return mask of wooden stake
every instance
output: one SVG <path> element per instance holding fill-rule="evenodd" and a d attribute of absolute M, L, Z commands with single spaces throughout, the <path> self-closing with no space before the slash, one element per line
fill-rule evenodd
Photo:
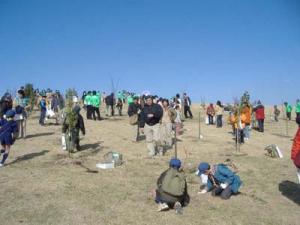
<path fill-rule="evenodd" d="M 175 159 L 177 159 L 177 140 L 176 129 L 175 131 L 175 138 L 174 142 L 175 150 Z"/>
<path fill-rule="evenodd" d="M 198 134 L 198 138 L 200 141 L 201 137 L 201 110 L 200 108 L 199 115 L 199 125 L 198 129 L 199 127 L 198 132 L 199 130 Z"/>

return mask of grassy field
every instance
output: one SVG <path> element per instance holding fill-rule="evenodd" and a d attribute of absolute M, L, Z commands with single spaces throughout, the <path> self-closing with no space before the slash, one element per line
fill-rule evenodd
<path fill-rule="evenodd" d="M 193 174 L 187 174 L 189 193 L 191 197 L 191 204 L 185 208 L 182 215 L 176 215 L 174 211 L 158 213 L 156 204 L 149 197 L 149 193 L 155 186 L 157 178 L 168 166 L 168 162 L 174 154 L 173 150 L 168 151 L 164 157 L 157 157 L 153 159 L 144 159 L 147 154 L 144 140 L 136 144 L 131 143 L 131 130 L 127 116 L 110 118 L 98 122 L 86 121 L 87 134 L 81 141 L 83 151 L 73 154 L 73 160 L 82 164 L 72 164 L 68 158 L 68 154 L 62 151 L 60 143 L 61 133 L 61 127 L 53 125 L 42 127 L 38 125 L 38 114 L 33 114 L 28 123 L 28 138 L 24 140 L 18 140 L 13 147 L 6 166 L 0 169 L 0 225 L 29 224 L 47 224 L 51 225 L 60 224 L 70 225 L 99 224 L 107 225 L 118 224 L 170 224 L 177 225 L 188 224 L 231 225 L 246 224 L 295 225 L 300 224 L 300 187 L 297 181 L 296 172 L 290 158 L 290 151 L 293 137 L 297 128 L 296 123 L 292 120 L 288 125 L 288 135 L 286 135 L 286 124 L 283 119 L 278 123 L 272 122 L 268 116 L 265 126 L 267 131 L 263 134 L 252 131 L 250 140 L 241 147 L 241 154 L 235 154 L 235 147 L 230 125 L 226 125 L 221 129 L 201 124 L 203 139 L 198 141 L 198 127 L 197 108 L 192 109 L 196 115 L 194 120 L 186 120 L 184 128 L 184 133 L 178 145 L 178 155 L 183 162 L 197 166 L 200 161 L 206 161 L 212 163 L 219 163 L 229 158 L 238 166 L 240 178 L 244 181 L 240 194 L 226 201 L 213 197 L 209 194 L 203 195 L 196 195 L 199 188 L 199 179 Z M 125 163 L 120 167 L 110 170 L 97 170 L 95 164 L 103 160 L 103 155 L 110 151 L 122 152 Z M 265 156 L 264 148 L 270 144 L 276 144 L 283 150 L 284 159 L 275 159 Z"/>

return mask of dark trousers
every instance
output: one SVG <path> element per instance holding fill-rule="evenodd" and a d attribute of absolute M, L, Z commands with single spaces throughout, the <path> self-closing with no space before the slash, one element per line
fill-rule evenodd
<path fill-rule="evenodd" d="M 96 120 L 97 119 L 100 120 L 100 112 L 98 107 L 94 107 L 93 110 L 93 119 Z M 97 114 L 97 118 L 96 119 L 96 114 Z"/>
<path fill-rule="evenodd" d="M 44 125 L 44 123 L 46 115 L 46 109 L 42 109 L 41 112 L 39 122 L 39 124 Z"/>
<path fill-rule="evenodd" d="M 87 119 L 92 119 L 92 116 L 93 106 L 89 105 L 87 105 L 87 112 L 86 116 L 87 114 Z"/>
<path fill-rule="evenodd" d="M 244 143 L 244 131 L 241 129 L 234 129 L 235 138 L 236 144 L 237 142 L 240 143 Z"/>
<path fill-rule="evenodd" d="M 117 106 L 119 114 L 119 116 L 122 116 L 122 108 L 124 107 L 121 106 Z"/>
<path fill-rule="evenodd" d="M 232 194 L 231 186 L 230 185 L 225 189 L 223 189 L 219 187 L 214 188 L 212 191 L 212 195 L 215 196 L 219 196 L 223 199 L 226 200 L 230 198 Z"/>
<path fill-rule="evenodd" d="M 218 127 L 222 127 L 222 115 L 217 115 L 217 121 L 215 122 L 217 122 L 216 126 Z"/>
<path fill-rule="evenodd" d="M 94 107 L 92 107 L 91 112 L 91 118 L 94 120 L 96 120 L 96 110 L 95 112 L 96 108 Z"/>
<path fill-rule="evenodd" d="M 211 124 L 215 124 L 213 122 L 213 116 L 212 115 L 208 115 L 209 123 L 209 124 L 213 125 Z"/>
<path fill-rule="evenodd" d="M 114 116 L 114 105 L 111 105 L 109 106 L 111 110 L 111 116 Z"/>
<path fill-rule="evenodd" d="M 259 121 L 258 119 L 258 131 L 260 132 L 264 132 L 264 119 L 260 119 Z"/>
<path fill-rule="evenodd" d="M 192 119 L 193 117 L 193 115 L 190 109 L 190 106 L 184 106 L 184 112 L 185 118 L 190 118 Z M 188 116 L 187 114 L 189 114 L 189 117 Z"/>
<path fill-rule="evenodd" d="M 288 120 L 291 120 L 291 112 L 287 112 L 286 115 Z"/>

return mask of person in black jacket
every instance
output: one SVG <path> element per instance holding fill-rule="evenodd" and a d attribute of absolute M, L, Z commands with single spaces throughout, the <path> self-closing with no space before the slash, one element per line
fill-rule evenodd
<path fill-rule="evenodd" d="M 132 125 L 133 135 L 133 142 L 137 142 L 139 138 L 139 115 L 141 111 L 141 107 L 139 103 L 138 104 L 139 97 L 135 96 L 133 99 L 133 102 L 129 105 L 128 110 L 128 115 L 130 118 L 130 124 Z"/>
<path fill-rule="evenodd" d="M 106 97 L 105 101 L 107 108 L 107 115 L 108 113 L 108 109 L 111 108 L 111 116 L 114 116 L 114 108 L 115 102 L 114 93 L 112 93 Z"/>
<path fill-rule="evenodd" d="M 76 127 L 69 131 L 70 127 L 69 126 L 69 116 L 71 116 L 71 114 L 68 114 L 65 119 L 63 125 L 62 129 L 62 133 L 65 134 L 70 131 L 71 139 L 73 141 L 72 145 L 75 145 L 77 151 L 81 150 L 80 149 L 80 140 L 79 133 L 81 129 L 82 134 L 85 135 L 85 127 L 83 118 L 80 112 L 81 109 L 79 105 L 76 105 L 73 109 L 74 114 L 76 122 L 75 126 Z"/>
<path fill-rule="evenodd" d="M 193 119 L 193 115 L 190 108 L 191 106 L 191 101 L 189 95 L 188 97 L 186 93 L 185 92 L 183 96 L 184 106 L 184 112 L 185 118 L 191 118 L 192 119 Z M 189 114 L 189 117 L 188 116 L 187 114 Z"/>
<path fill-rule="evenodd" d="M 158 152 L 162 155 L 163 155 L 163 147 L 161 146 L 160 139 L 160 122 L 162 118 L 163 114 L 163 110 L 161 106 L 157 104 L 154 104 L 153 101 L 152 96 L 147 96 L 146 99 L 146 103 L 143 109 L 142 110 L 140 118 L 140 122 L 141 132 L 145 134 L 146 138 L 147 148 L 149 152 L 149 156 L 152 157 Z M 157 152 L 156 150 L 157 147 Z"/>
<path fill-rule="evenodd" d="M 13 103 L 11 95 L 7 93 L 6 92 L 2 98 L 1 97 L 0 104 L 0 119 L 4 119 L 3 118 L 7 111 L 11 110 L 13 107 Z"/>

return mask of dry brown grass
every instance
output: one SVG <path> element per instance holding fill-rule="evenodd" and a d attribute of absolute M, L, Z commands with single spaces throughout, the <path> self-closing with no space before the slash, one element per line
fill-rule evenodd
<path fill-rule="evenodd" d="M 187 120 L 185 124 L 185 132 L 178 144 L 179 157 L 186 163 L 191 163 L 196 166 L 200 161 L 207 161 L 213 163 L 222 162 L 229 157 L 239 168 L 239 174 L 244 182 L 240 195 L 232 197 L 229 201 L 225 201 L 206 195 L 200 196 L 196 194 L 199 188 L 199 181 L 197 177 L 192 175 L 188 176 L 191 203 L 184 211 L 183 215 L 177 215 L 172 211 L 161 213 L 156 212 L 157 206 L 148 196 L 149 191 L 155 187 L 156 179 L 168 166 L 168 162 L 174 151 L 170 151 L 162 158 L 158 157 L 152 160 L 143 159 L 147 155 L 144 141 L 134 145 L 130 141 L 131 130 L 128 122 L 128 118 L 124 116 L 121 120 L 115 121 L 111 118 L 100 122 L 86 121 L 87 134 L 81 142 L 85 150 L 73 155 L 75 163 L 70 163 L 66 158 L 67 154 L 62 152 L 60 144 L 60 126 L 54 126 L 40 127 L 36 118 L 28 120 L 28 134 L 33 136 L 25 140 L 20 140 L 14 145 L 6 167 L 0 170 L 0 221 L 0 225 L 29 224 L 76 224 L 80 225 L 87 224 L 171 224 L 175 225 L 184 224 L 272 224 L 295 225 L 300 223 L 299 205 L 300 188 L 297 184 L 297 180 L 294 167 L 290 159 L 291 138 L 284 137 L 285 129 L 284 121 L 275 124 L 270 121 L 266 121 L 266 132 L 262 134 L 252 131 L 251 140 L 241 147 L 241 152 L 245 155 L 234 155 L 235 147 L 230 133 L 231 129 L 227 124 L 223 129 L 202 125 L 204 140 L 197 140 L 198 131 L 197 118 L 192 121 Z M 104 154 L 112 150 L 122 152 L 125 161 L 124 166 L 111 170 L 100 170 L 94 172 L 96 163 L 101 161 Z M 265 156 L 264 146 L 276 143 L 283 151 L 284 159 L 272 159 Z M 291 121 L 289 131 L 291 136 L 296 132 L 296 124 Z"/>

